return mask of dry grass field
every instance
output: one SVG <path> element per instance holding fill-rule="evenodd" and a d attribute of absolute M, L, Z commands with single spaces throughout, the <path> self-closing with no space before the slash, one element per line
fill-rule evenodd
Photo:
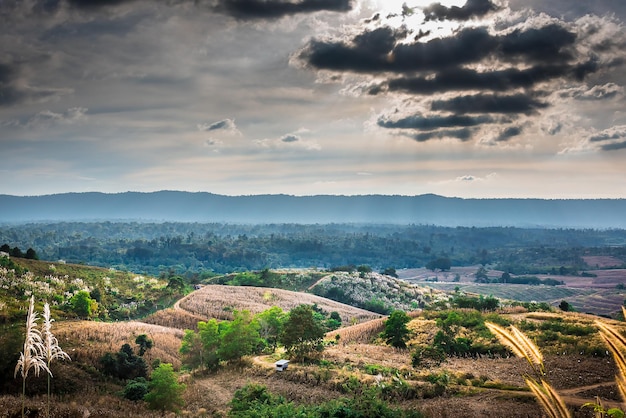
<path fill-rule="evenodd" d="M 172 363 L 177 370 L 180 366 L 180 361 L 178 353 L 183 335 L 183 331 L 177 329 L 135 321 L 110 323 L 86 321 L 66 321 L 62 322 L 55 322 L 55 334 L 60 344 L 71 357 L 72 361 L 99 368 L 98 360 L 107 352 L 117 352 L 123 344 L 127 343 L 135 347 L 135 338 L 143 333 L 154 342 L 154 347 L 146 352 L 145 357 L 147 364 L 158 358 L 163 362 Z"/>
<path fill-rule="evenodd" d="M 301 304 L 316 304 L 320 308 L 329 313 L 334 311 L 338 312 L 344 324 L 359 323 L 380 317 L 380 315 L 361 309 L 310 294 L 270 288 L 241 286 L 210 285 L 197 290 L 181 300 L 178 305 L 182 310 L 199 317 L 228 320 L 232 319 L 232 311 L 237 310 L 248 310 L 254 314 L 259 313 L 273 306 L 277 306 L 287 311 Z"/>

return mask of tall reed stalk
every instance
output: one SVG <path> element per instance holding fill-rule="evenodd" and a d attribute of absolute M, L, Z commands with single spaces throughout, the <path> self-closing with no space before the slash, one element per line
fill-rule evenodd
<path fill-rule="evenodd" d="M 50 308 L 48 303 L 45 303 L 43 311 L 43 321 L 42 325 L 43 329 L 43 356 L 45 360 L 48 372 L 47 381 L 47 403 L 46 416 L 49 417 L 50 406 L 51 386 L 50 382 L 52 375 L 51 369 L 50 367 L 53 360 L 71 360 L 70 356 L 61 349 L 56 338 L 51 331 L 53 319 L 50 314 Z"/>
<path fill-rule="evenodd" d="M 31 368 L 37 377 L 42 369 L 48 373 L 50 372 L 44 357 L 44 346 L 41 333 L 37 328 L 37 324 L 38 316 L 34 309 L 34 296 L 31 297 L 26 322 L 25 340 L 24 345 L 15 369 L 14 376 L 15 378 L 20 372 L 22 379 L 22 418 L 25 414 L 25 398 L 26 380 Z"/>
<path fill-rule="evenodd" d="M 486 322 L 485 324 L 494 335 L 518 357 L 525 358 L 530 365 L 533 371 L 535 376 L 524 375 L 524 379 L 527 385 L 544 410 L 550 418 L 571 418 L 571 415 L 565 404 L 556 391 L 544 377 L 546 373 L 542 354 L 539 349 L 527 336 L 514 326 L 510 326 L 508 330 L 493 323 Z"/>

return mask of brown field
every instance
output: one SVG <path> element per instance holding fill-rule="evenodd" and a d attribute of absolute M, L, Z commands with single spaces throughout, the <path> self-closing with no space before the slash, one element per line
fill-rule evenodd
<path fill-rule="evenodd" d="M 99 367 L 99 359 L 108 352 L 117 352 L 125 342 L 136 348 L 135 340 L 138 335 L 145 334 L 153 341 L 154 345 L 144 356 L 148 365 L 158 357 L 162 362 L 171 363 L 177 370 L 181 365 L 178 354 L 183 334 L 181 330 L 136 321 L 111 323 L 84 321 L 62 321 L 54 323 L 54 331 L 61 347 L 69 354 L 73 361 L 95 367 Z"/>
<path fill-rule="evenodd" d="M 216 285 L 209 285 L 188 295 L 177 304 L 182 310 L 199 317 L 231 320 L 233 310 L 248 310 L 255 315 L 273 306 L 277 306 L 287 311 L 301 304 L 316 304 L 320 308 L 329 313 L 333 311 L 338 312 L 344 324 L 358 323 L 381 317 L 380 315 L 361 309 L 310 294 L 270 288 Z"/>
<path fill-rule="evenodd" d="M 624 266 L 625 262 L 617 258 L 610 256 L 582 256 L 584 262 L 591 268 L 595 268 L 597 269 Z"/>

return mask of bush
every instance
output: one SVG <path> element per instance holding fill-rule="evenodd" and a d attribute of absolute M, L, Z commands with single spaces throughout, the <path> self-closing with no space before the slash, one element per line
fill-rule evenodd
<path fill-rule="evenodd" d="M 135 401 L 143 400 L 145 396 L 148 392 L 148 383 L 145 378 L 141 377 L 129 381 L 125 387 L 123 391 L 123 397 L 130 400 Z"/>
<path fill-rule="evenodd" d="M 150 409 L 156 409 L 164 411 L 177 411 L 184 403 L 182 396 L 186 386 L 178 383 L 176 375 L 171 364 L 167 363 L 161 363 L 158 368 L 154 370 L 151 376 L 151 380 L 148 386 L 149 391 L 144 398 Z"/>

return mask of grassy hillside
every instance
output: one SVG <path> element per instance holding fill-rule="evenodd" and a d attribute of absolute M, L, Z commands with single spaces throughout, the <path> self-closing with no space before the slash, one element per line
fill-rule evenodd
<path fill-rule="evenodd" d="M 148 277 L 127 272 L 72 264 L 56 263 L 28 259 L 0 257 L 0 323 L 10 323 L 22 318 L 24 309 L 30 296 L 34 294 L 36 301 L 48 301 L 57 317 L 111 320 L 133 319 L 169 305 L 182 296 L 185 291 L 184 286 L 153 277 Z M 80 292 L 85 292 L 91 302 L 89 312 L 77 308 L 76 297 Z"/>
<path fill-rule="evenodd" d="M 524 385 L 523 374 L 531 372 L 525 362 L 512 356 L 485 327 L 485 321 L 517 326 L 539 346 L 546 357 L 547 379 L 561 393 L 574 417 L 593 417 L 593 412 L 581 410 L 581 404 L 599 398 L 605 406 L 619 406 L 620 400 L 614 380 L 615 364 L 605 349 L 594 322 L 598 317 L 584 314 L 529 310 L 521 306 L 497 307 L 490 300 L 475 298 L 482 310 L 467 308 L 471 296 L 449 298 L 443 294 L 376 274 L 331 273 L 313 279 L 302 275 L 302 282 L 321 293 L 336 287 L 353 300 L 369 301 L 375 296 L 389 306 L 411 308 L 423 300 L 424 310 L 411 311 L 406 350 L 389 346 L 381 335 L 385 328 L 385 316 L 309 294 L 266 287 L 208 285 L 180 299 L 166 310 L 161 310 L 143 320 L 102 322 L 70 319 L 76 315 L 67 306 L 75 286 L 90 293 L 102 287 L 101 304 L 111 318 L 123 295 L 148 297 L 160 307 L 177 295 L 166 281 L 103 269 L 15 260 L 16 265 L 3 267 L 2 312 L 12 310 L 0 334 L 3 355 L 0 361 L 4 395 L 0 396 L 0 416 L 19 416 L 21 381 L 12 377 L 23 339 L 26 300 L 32 293 L 40 300 L 53 300 L 61 291 L 63 300 L 56 305 L 54 331 L 63 349 L 72 357 L 72 361 L 54 363 L 52 416 L 156 417 L 164 414 L 148 410 L 144 401 L 132 402 L 119 396 L 127 381 L 104 375 L 100 359 L 107 353 L 114 353 L 126 342 L 137 353 L 136 337 L 146 334 L 154 344 L 144 355 L 150 371 L 159 362 L 171 363 L 186 387 L 180 416 L 205 417 L 229 417 L 233 397 L 243 388 L 254 385 L 283 412 L 300 408 L 311 413 L 324 409 L 351 411 L 356 416 L 379 416 L 385 407 L 406 410 L 416 415 L 430 418 L 500 416 L 518 418 L 542 415 L 542 410 Z M 288 310 L 302 303 L 315 304 L 321 311 L 338 312 L 345 326 L 326 335 L 324 352 L 316 359 L 304 363 L 293 362 L 286 372 L 275 372 L 273 362 L 285 355 L 281 347 L 276 352 L 258 352 L 239 361 L 221 362 L 216 371 L 185 369 L 179 350 L 187 328 L 213 317 L 227 322 L 235 311 L 260 312 L 273 305 Z M 28 377 L 26 403 L 31 415 L 45 416 L 46 378 Z M 624 332 L 624 323 L 603 319 Z M 393 411 L 392 417 L 408 416 Z M 15 304 L 8 299 L 17 295 Z"/>

